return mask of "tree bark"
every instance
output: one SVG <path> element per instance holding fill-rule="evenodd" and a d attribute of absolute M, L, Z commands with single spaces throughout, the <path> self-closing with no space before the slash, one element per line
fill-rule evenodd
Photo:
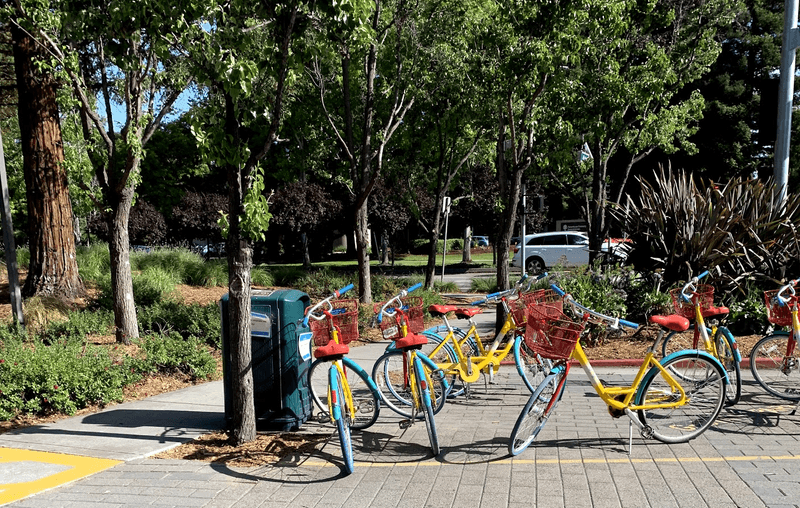
<path fill-rule="evenodd" d="M 367 199 L 363 203 L 356 213 L 356 228 L 355 232 L 357 252 L 357 259 L 359 278 L 359 299 L 361 303 L 367 304 L 372 303 L 371 286 L 371 279 L 369 251 L 370 241 L 368 225 L 368 216 Z"/>
<path fill-rule="evenodd" d="M 117 342 L 130 344 L 132 339 L 137 339 L 139 335 L 138 324 L 133 292 L 133 285 L 130 264 L 130 245 L 128 233 L 128 224 L 134 191 L 133 186 L 127 186 L 119 196 L 115 196 L 118 200 L 112 208 L 112 212 L 108 215 L 110 264 L 112 281 L 113 307 L 115 319 L 115 334 Z"/>
<path fill-rule="evenodd" d="M 471 246 L 470 239 L 471 241 L 470 227 L 467 227 L 464 229 L 463 236 L 462 263 L 472 263 L 471 250 Z"/>
<path fill-rule="evenodd" d="M 22 141 L 23 163 L 29 219 L 28 229 L 30 254 L 29 272 L 22 292 L 23 296 L 46 295 L 74 298 L 83 294 L 85 289 L 78 272 L 72 212 L 65 168 L 63 147 L 56 96 L 57 84 L 51 76 L 38 73 L 33 62 L 42 55 L 34 40 L 15 25 L 11 23 L 15 68 L 19 95 L 18 114 Z"/>

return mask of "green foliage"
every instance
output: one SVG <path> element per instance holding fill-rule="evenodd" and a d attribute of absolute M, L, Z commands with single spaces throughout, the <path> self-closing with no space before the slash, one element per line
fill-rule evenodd
<path fill-rule="evenodd" d="M 113 325 L 113 313 L 104 309 L 97 309 L 89 311 L 68 311 L 66 321 L 56 321 L 50 322 L 42 334 L 42 340 L 46 343 L 51 344 L 60 341 L 76 340 L 80 341 L 88 335 L 103 335 L 109 333 Z"/>
<path fill-rule="evenodd" d="M 274 286 L 275 284 L 274 278 L 271 272 L 265 269 L 257 267 L 254 267 L 251 271 L 251 281 L 253 285 L 267 287 Z"/>
<path fill-rule="evenodd" d="M 626 294 L 622 288 L 627 282 L 627 273 L 621 270 L 612 270 L 601 273 L 590 271 L 561 272 L 556 275 L 551 276 L 551 281 L 573 296 L 581 304 L 603 314 L 623 318 L 627 315 Z"/>
<path fill-rule="evenodd" d="M 497 291 L 498 287 L 496 281 L 496 277 L 474 277 L 471 281 L 471 291 L 478 293 L 484 293 L 489 294 Z"/>
<path fill-rule="evenodd" d="M 80 275 L 85 282 L 93 282 L 99 284 L 107 277 L 110 272 L 110 257 L 108 245 L 103 243 L 96 243 L 89 247 L 79 246 L 76 249 L 77 262 Z"/>
<path fill-rule="evenodd" d="M 17 263 L 18 267 L 27 269 L 29 265 L 30 261 L 30 250 L 26 247 L 18 247 L 16 250 Z M 2 262 L 5 267 L 5 258 L 4 256 Z"/>
<path fill-rule="evenodd" d="M 335 291 L 340 289 L 352 283 L 357 283 L 353 278 L 353 274 L 348 274 L 337 272 L 326 268 L 321 270 L 313 270 L 306 272 L 295 280 L 293 284 L 288 285 L 307 293 L 313 300 L 327 297 Z M 345 298 L 357 298 L 351 293 L 346 294 Z M 278 279 L 277 274 L 275 274 L 276 282 Z"/>
<path fill-rule="evenodd" d="M 60 412 L 68 414 L 94 403 L 104 404 L 122 400 L 122 388 L 140 378 L 139 374 L 128 365 L 114 362 L 105 350 L 91 346 L 82 346 L 78 341 L 65 341 L 46 346 L 42 342 L 26 343 L 15 341 L 4 341 L 0 357 L 0 419 L 7 420 L 19 413 L 41 413 Z"/>
<path fill-rule="evenodd" d="M 719 268 L 725 276 L 714 281 L 725 293 L 734 288 L 740 281 L 757 276 L 781 280 L 786 272 L 796 270 L 800 252 L 800 242 L 795 225 L 800 221 L 800 195 L 788 194 L 785 206 L 776 206 L 774 186 L 769 182 L 732 178 L 724 186 L 694 178 L 691 174 L 662 170 L 653 183 L 640 179 L 641 191 L 638 198 L 613 209 L 612 214 L 634 242 L 635 247 L 628 260 L 641 269 L 663 268 L 664 280 L 670 285 L 712 268 Z"/>
<path fill-rule="evenodd" d="M 743 285 L 742 290 L 732 293 L 733 296 L 732 301 L 726 303 L 729 310 L 727 325 L 731 332 L 735 335 L 742 335 L 765 334 L 770 324 L 767 319 L 765 303 L 763 290 L 750 283 Z"/>
<path fill-rule="evenodd" d="M 132 360 L 132 364 L 137 371 L 145 373 L 180 371 L 190 375 L 197 379 L 208 378 L 215 372 L 216 362 L 201 340 L 193 336 L 184 339 L 180 334 L 174 332 L 166 335 L 149 335 L 135 342 L 144 350 L 144 357 Z"/>
<path fill-rule="evenodd" d="M 627 297 L 626 302 L 628 310 L 628 319 L 642 324 L 646 322 L 650 315 L 658 315 L 673 314 L 673 309 L 672 300 L 668 291 L 662 291 L 659 285 L 655 284 L 651 278 L 645 277 L 641 277 L 631 281 L 630 286 L 627 291 Z"/>
<path fill-rule="evenodd" d="M 196 304 L 188 305 L 169 300 L 146 307 L 140 308 L 137 313 L 140 332 L 144 334 L 178 334 L 185 339 L 195 337 L 218 349 L 221 347 L 221 318 L 220 309 L 217 304 L 201 305 Z"/>

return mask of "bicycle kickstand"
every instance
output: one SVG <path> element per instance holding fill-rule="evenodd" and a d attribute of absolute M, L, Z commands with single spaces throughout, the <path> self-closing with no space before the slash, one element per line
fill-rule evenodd
<path fill-rule="evenodd" d="M 794 416 L 797 412 L 797 411 L 800 406 L 800 400 L 798 400 L 794 408 L 789 414 L 790 416 Z"/>

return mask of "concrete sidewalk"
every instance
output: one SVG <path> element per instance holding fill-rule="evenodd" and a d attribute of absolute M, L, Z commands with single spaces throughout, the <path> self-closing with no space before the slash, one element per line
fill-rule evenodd
<path fill-rule="evenodd" d="M 0 502 L 13 500 L 14 507 L 138 507 L 143 506 L 270 507 L 407 506 L 460 507 L 643 506 L 714 507 L 797 506 L 800 501 L 800 416 L 790 414 L 794 407 L 764 393 L 746 374 L 741 403 L 723 411 L 713 428 L 688 444 L 668 445 L 634 435 L 632 454 L 628 455 L 628 419 L 612 419 L 581 369 L 572 369 L 564 398 L 530 449 L 513 459 L 507 455 L 507 443 L 518 414 L 529 397 L 513 367 L 502 368 L 493 385 L 476 382 L 473 398 L 450 400 L 436 419 L 442 453 L 432 458 L 424 423 L 401 430 L 399 417 L 383 407 L 377 424 L 364 431 L 353 433 L 356 473 L 344 477 L 338 440 L 331 425 L 307 422 L 301 431 L 331 436 L 320 449 L 288 456 L 275 465 L 250 468 L 235 468 L 196 461 L 153 459 L 149 456 L 224 426 L 223 382 L 219 381 L 108 408 L 101 412 L 1 434 L 0 438 Z M 378 343 L 351 348 L 351 357 L 369 370 L 386 345 Z M 631 381 L 634 368 L 598 368 L 598 374 L 613 385 Z"/>

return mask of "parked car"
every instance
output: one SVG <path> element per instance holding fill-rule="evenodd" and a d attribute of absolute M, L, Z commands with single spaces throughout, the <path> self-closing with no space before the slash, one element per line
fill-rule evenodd
<path fill-rule="evenodd" d="M 589 261 L 589 239 L 585 234 L 574 232 L 545 232 L 525 236 L 526 244 L 525 254 L 526 258 L 525 265 L 526 272 L 530 274 L 537 274 L 556 265 L 571 266 L 587 265 Z M 627 256 L 630 244 L 626 242 L 611 239 L 612 254 L 619 260 L 624 260 Z M 511 263 L 512 267 L 521 267 L 522 245 L 518 245 L 514 249 L 515 253 Z M 608 250 L 609 241 L 605 241 L 602 247 L 603 252 Z"/>
<path fill-rule="evenodd" d="M 484 236 L 472 236 L 471 246 L 476 247 L 480 247 L 489 246 L 489 241 L 488 237 Z"/>

